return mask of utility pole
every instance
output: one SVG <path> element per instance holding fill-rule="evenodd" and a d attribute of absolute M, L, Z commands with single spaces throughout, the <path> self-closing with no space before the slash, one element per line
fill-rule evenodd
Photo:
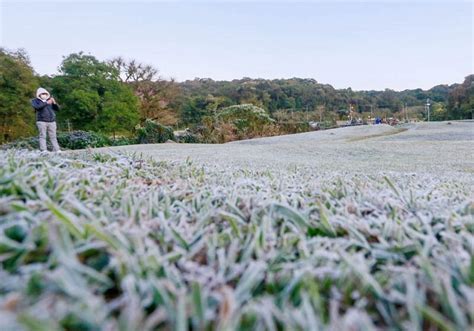
<path fill-rule="evenodd" d="M 405 102 L 404 105 L 405 117 L 405 121 L 408 122 L 407 108 L 407 104 Z"/>
<path fill-rule="evenodd" d="M 425 110 L 427 111 L 428 117 L 428 123 L 430 120 L 430 99 L 428 98 L 425 105 Z"/>

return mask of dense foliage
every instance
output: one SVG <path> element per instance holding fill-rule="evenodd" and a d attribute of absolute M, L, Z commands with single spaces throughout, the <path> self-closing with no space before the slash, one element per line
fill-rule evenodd
<path fill-rule="evenodd" d="M 474 105 L 474 75 L 469 75 L 462 84 L 456 86 L 451 92 L 449 96 L 448 103 L 448 114 L 446 115 L 446 119 L 453 118 L 458 119 L 466 119 L 470 118 L 473 119 Z"/>
<path fill-rule="evenodd" d="M 100 134 L 93 132 L 78 131 L 74 131 L 69 133 L 60 133 L 58 136 L 58 141 L 61 147 L 65 149 L 82 149 L 90 147 L 103 147 L 111 144 L 108 138 Z"/>
<path fill-rule="evenodd" d="M 305 112 L 318 112 L 317 107 L 323 107 L 323 111 L 338 112 L 346 113 L 351 107 L 356 113 L 368 113 L 372 112 L 376 115 L 382 115 L 387 111 L 392 114 L 402 111 L 404 107 L 415 107 L 424 106 L 428 98 L 433 102 L 447 104 L 449 93 L 458 85 L 438 85 L 426 91 L 421 89 L 407 90 L 398 92 L 388 89 L 381 91 L 354 91 L 350 89 L 335 89 L 331 85 L 318 83 L 315 79 L 294 78 L 290 79 L 276 79 L 272 80 L 244 78 L 230 81 L 215 81 L 211 79 L 197 79 L 190 81 L 186 81 L 180 84 L 184 94 L 193 101 L 185 105 L 186 110 L 190 103 L 194 105 L 194 109 L 204 111 L 208 110 L 209 97 L 203 99 L 203 96 L 212 96 L 224 105 L 251 103 L 266 109 L 272 114 L 279 110 L 289 110 Z"/>
<path fill-rule="evenodd" d="M 127 61 L 119 56 L 109 62 L 120 74 L 119 79 L 131 87 L 138 98 L 140 102 L 140 122 L 144 122 L 147 119 L 157 121 L 165 125 L 175 125 L 178 121 L 178 117 L 176 112 L 177 106 L 177 97 L 180 93 L 179 88 L 173 80 L 164 80 L 159 77 L 157 69 L 149 65 L 138 63 L 134 60 Z"/>
<path fill-rule="evenodd" d="M 30 99 L 37 84 L 37 79 L 30 64 L 28 57 L 24 51 L 10 52 L 0 47 L 0 143 L 18 138 L 18 137 L 33 134 L 35 121 L 33 112 L 30 105 Z"/>
<path fill-rule="evenodd" d="M 190 131 L 191 130 L 186 130 L 184 131 L 179 132 L 175 132 L 175 138 L 177 142 L 184 143 L 201 143 L 202 141 L 202 137 L 201 137 L 197 134 Z"/>
<path fill-rule="evenodd" d="M 91 55 L 75 53 L 65 57 L 59 68 L 59 75 L 36 77 L 25 53 L 21 51 L 13 52 L 0 50 L 0 113 L 2 117 L 0 125 L 0 142 L 10 141 L 20 136 L 31 136 L 34 132 L 34 114 L 29 105 L 29 99 L 33 97 L 36 87 L 40 84 L 50 90 L 62 107 L 58 114 L 59 128 L 93 131 L 115 136 L 132 136 L 137 124 L 143 124 L 149 119 L 176 129 L 190 127 L 195 133 L 200 132 L 204 142 L 220 142 L 257 136 L 302 132 L 310 130 L 309 121 L 321 123 L 320 127 L 331 127 L 336 125 L 336 120 L 346 120 L 351 117 L 367 119 L 374 117 L 423 120 L 429 117 L 424 106 L 428 98 L 431 104 L 431 120 L 467 119 L 472 117 L 474 106 L 474 75 L 467 76 L 462 84 L 436 86 L 428 90 L 416 89 L 397 92 L 389 89 L 382 91 L 354 91 L 350 89 L 336 89 L 327 84 L 322 84 L 313 79 L 256 79 L 246 78 L 229 81 L 219 81 L 198 78 L 179 83 L 158 77 L 158 69 L 137 62 L 116 58 L 110 61 L 100 61 Z M 242 118 L 223 123 L 221 114 L 225 108 L 247 104 L 263 109 L 272 121 L 272 125 L 264 125 L 254 116 L 251 121 L 245 118 L 252 115 L 241 112 Z"/>
<path fill-rule="evenodd" d="M 138 122 L 139 118 L 138 105 L 138 99 L 131 88 L 119 81 L 119 72 L 110 64 L 99 61 L 92 56 L 79 53 L 70 55 L 64 59 L 60 68 L 60 74 L 50 79 L 44 79 L 46 87 L 50 87 L 51 91 L 60 103 L 61 109 L 58 113 L 58 121 L 69 120 L 74 129 L 91 130 L 107 133 L 115 133 L 123 131 L 131 131 Z"/>
<path fill-rule="evenodd" d="M 62 149 L 82 149 L 90 147 L 99 147 L 110 146 L 112 143 L 108 137 L 99 133 L 82 131 L 78 130 L 79 131 L 65 132 L 58 132 L 57 137 L 58 141 Z M 39 149 L 39 144 L 38 137 L 33 137 L 19 139 L 3 145 L 2 148 L 5 149 L 15 148 L 20 149 Z M 48 149 L 52 150 L 49 139 L 47 141 Z"/>
<path fill-rule="evenodd" d="M 136 132 L 137 130 L 137 139 L 138 143 L 142 144 L 159 143 L 163 143 L 169 140 L 173 140 L 175 139 L 172 127 L 165 126 L 159 123 L 152 120 L 147 119 L 143 125 L 137 127 Z"/>
<path fill-rule="evenodd" d="M 232 125 L 235 132 L 240 138 L 250 138 L 256 136 L 263 131 L 266 126 L 271 126 L 275 121 L 267 113 L 264 109 L 255 106 L 251 104 L 243 104 L 227 107 L 222 109 L 217 113 L 216 117 L 218 125 L 221 124 L 228 124 Z"/>

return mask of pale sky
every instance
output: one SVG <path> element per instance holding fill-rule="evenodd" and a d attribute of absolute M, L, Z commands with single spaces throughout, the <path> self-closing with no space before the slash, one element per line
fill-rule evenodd
<path fill-rule="evenodd" d="M 9 49 L 24 48 L 29 53 L 34 69 L 41 74 L 55 74 L 63 56 L 75 52 L 83 51 L 104 60 L 120 56 L 153 65 L 159 69 L 162 76 L 182 80 L 207 77 L 217 80 L 230 80 L 244 77 L 261 78 L 312 78 L 339 88 L 351 87 L 356 90 L 391 88 L 397 90 L 420 87 L 426 89 L 438 84 L 462 82 L 466 75 L 473 73 L 473 2 L 445 1 L 432 2 L 428 1 L 408 2 L 391 1 L 351 2 L 329 2 L 319 1 L 292 3 L 288 1 L 233 2 L 171 1 L 57 1 L 49 2 L 0 0 L 0 45 Z"/>

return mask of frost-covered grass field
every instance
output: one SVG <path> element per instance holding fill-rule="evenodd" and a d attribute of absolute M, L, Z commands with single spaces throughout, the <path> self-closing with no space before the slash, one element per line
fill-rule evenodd
<path fill-rule="evenodd" d="M 469 330 L 474 323 L 474 235 L 473 160 L 472 147 L 474 123 L 470 122 L 415 124 L 400 129 L 383 126 L 346 128 L 298 135 L 258 139 L 221 145 L 144 145 L 42 156 L 35 152 L 17 151 L 0 152 L 0 330 L 263 330 Z"/>

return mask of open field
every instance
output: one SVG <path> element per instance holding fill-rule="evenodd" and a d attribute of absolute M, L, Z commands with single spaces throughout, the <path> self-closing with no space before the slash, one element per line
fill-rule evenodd
<path fill-rule="evenodd" d="M 221 145 L 185 144 L 138 145 L 106 149 L 114 151 L 123 150 L 130 152 L 135 152 L 161 160 L 173 161 L 184 160 L 189 157 L 194 161 L 215 165 L 260 168 L 285 168 L 289 166 L 307 166 L 316 168 L 315 171 L 339 171 L 351 173 L 369 174 L 381 171 L 424 172 L 443 174 L 454 172 L 472 172 L 474 168 L 474 156 L 472 145 L 474 138 L 474 122 L 462 121 L 464 122 L 440 122 L 407 124 L 404 128 L 395 128 L 387 125 L 350 127 L 316 132 L 239 141 Z"/>
<path fill-rule="evenodd" d="M 140 145 L 46 155 L 24 151 L 1 151 L 0 157 L 0 330 L 213 330 L 469 330 L 474 324 L 474 158 L 472 150 L 474 122 L 412 123 L 401 129 L 387 126 L 364 126 L 236 142 L 222 145 L 190 145 L 178 144 Z"/>

